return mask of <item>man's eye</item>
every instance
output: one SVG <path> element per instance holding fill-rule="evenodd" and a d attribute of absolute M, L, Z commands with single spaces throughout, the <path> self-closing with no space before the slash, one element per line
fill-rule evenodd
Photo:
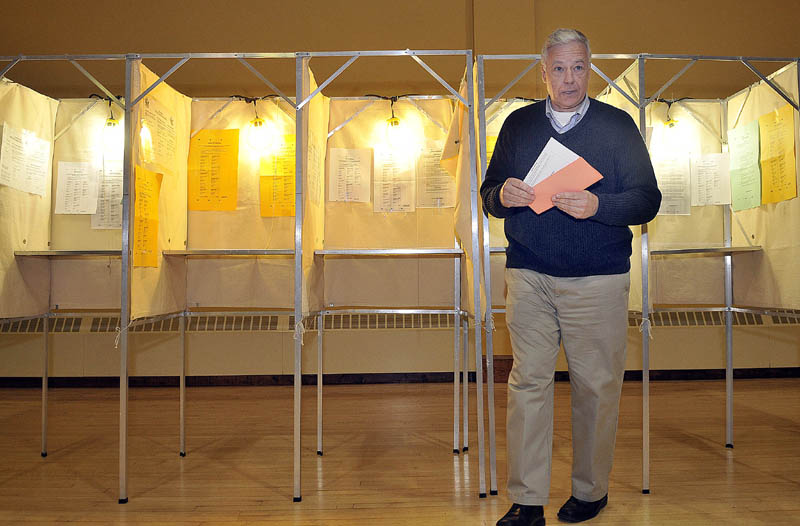
<path fill-rule="evenodd" d="M 584 69 L 583 66 L 577 65 L 579 66 L 575 66 L 575 70 L 578 71 L 582 71 Z"/>

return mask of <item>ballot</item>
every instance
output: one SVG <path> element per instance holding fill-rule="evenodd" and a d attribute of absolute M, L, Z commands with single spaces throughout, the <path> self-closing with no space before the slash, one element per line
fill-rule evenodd
<path fill-rule="evenodd" d="M 601 174 L 584 159 L 556 140 L 551 137 L 523 181 L 534 188 L 535 196 L 534 201 L 529 205 L 538 215 L 552 207 L 552 196 L 561 192 L 584 190 L 602 178 Z"/>

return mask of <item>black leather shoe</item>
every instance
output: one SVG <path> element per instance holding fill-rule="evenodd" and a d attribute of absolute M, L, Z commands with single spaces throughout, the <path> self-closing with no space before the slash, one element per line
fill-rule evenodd
<path fill-rule="evenodd" d="M 606 504 L 608 499 L 607 495 L 596 501 L 591 502 L 581 500 L 571 496 L 560 509 L 557 516 L 560 521 L 570 523 L 575 523 L 585 521 L 595 517 Z"/>
<path fill-rule="evenodd" d="M 543 515 L 543 506 L 531 506 L 518 504 L 514 503 L 507 513 L 497 522 L 497 526 L 545 526 L 545 519 Z"/>

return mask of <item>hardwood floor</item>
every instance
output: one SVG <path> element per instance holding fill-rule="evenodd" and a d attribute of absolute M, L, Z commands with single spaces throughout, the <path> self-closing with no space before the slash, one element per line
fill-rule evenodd
<path fill-rule="evenodd" d="M 470 426 L 470 452 L 452 455 L 452 385 L 443 384 L 327 386 L 325 393 L 325 457 L 316 456 L 315 387 L 303 387 L 303 501 L 292 503 L 292 393 L 290 387 L 209 387 L 188 389 L 186 458 L 178 456 L 178 389 L 132 388 L 130 399 L 128 504 L 118 505 L 118 391 L 114 389 L 50 389 L 49 456 L 40 458 L 40 392 L 35 389 L 0 389 L 0 524 L 135 524 L 452 525 L 492 525 L 509 507 L 505 494 L 505 385 L 496 386 L 499 496 L 478 499 L 478 466 L 474 414 Z M 624 387 L 617 447 L 608 506 L 590 525 L 800 524 L 800 379 L 738 380 L 735 385 L 735 450 L 724 448 L 724 383 L 720 381 L 651 382 L 651 495 L 641 495 L 641 383 L 628 381 Z M 557 382 L 551 505 L 545 508 L 548 523 L 557 525 L 556 510 L 570 494 L 569 386 Z"/>

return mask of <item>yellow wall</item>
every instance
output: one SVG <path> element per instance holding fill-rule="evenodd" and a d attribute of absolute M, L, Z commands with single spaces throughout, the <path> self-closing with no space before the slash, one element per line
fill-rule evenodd
<path fill-rule="evenodd" d="M 713 55 L 797 56 L 796 28 L 800 4 L 778 0 L 756 2 L 708 0 L 639 3 L 620 0 L 566 2 L 551 0 L 408 0 L 404 2 L 377 2 L 373 0 L 270 2 L 200 0 L 168 2 L 152 0 L 99 4 L 87 0 L 19 2 L 3 12 L 3 29 L 0 33 L 0 57 L 20 54 L 202 52 L 255 52 L 393 49 L 474 49 L 476 53 L 538 53 L 546 34 L 557 27 L 576 26 L 591 38 L 594 53 L 683 53 Z M 328 335 L 327 372 L 438 371 L 452 367 L 450 331 L 434 331 L 338 332 Z M 189 335 L 189 374 L 277 374 L 291 372 L 292 334 L 224 334 Z M 409 60 L 374 60 L 362 58 L 325 92 L 329 95 L 424 93 L 443 91 L 421 68 Z M 653 369 L 723 367 L 724 333 L 716 328 L 657 328 L 651 347 Z M 111 335 L 53 335 L 51 369 L 54 376 L 115 375 L 119 369 Z M 191 61 L 170 79 L 170 84 L 189 96 L 263 95 L 266 88 L 238 63 Z M 798 328 L 757 329 L 736 329 L 736 367 L 799 366 Z M 728 96 L 756 79 L 740 64 L 697 65 L 663 96 L 704 98 Z M 69 64 L 19 63 L 8 77 L 54 97 L 84 97 L 97 90 Z M 177 374 L 176 335 L 134 335 L 131 353 L 131 375 Z M 0 340 L 0 376 L 34 376 L 40 373 L 39 336 L 3 336 Z M 122 93 L 124 74 L 121 63 L 83 62 L 86 67 L 115 93 Z M 257 65 L 266 75 L 293 94 L 294 61 Z M 493 64 L 487 69 L 489 92 L 496 91 L 524 67 L 519 64 Z M 677 63 L 654 64 L 648 71 L 648 94 L 681 68 Z M 512 94 L 543 96 L 538 72 L 533 70 Z M 429 60 L 448 80 L 463 73 L 463 61 Z M 316 59 L 311 63 L 320 82 L 343 62 L 339 59 Z M 640 367 L 640 334 L 630 330 L 628 368 Z M 316 348 L 315 335 L 309 335 L 304 352 L 305 372 L 312 372 Z M 624 61 L 598 63 L 613 79 L 629 64 Z M 508 343 L 500 326 L 495 340 L 497 354 L 508 354 Z M 175 60 L 148 61 L 154 71 L 164 72 Z M 597 93 L 604 84 L 595 76 L 589 92 Z M 762 64 L 765 74 L 779 67 Z"/>
<path fill-rule="evenodd" d="M 277 52 L 392 49 L 473 49 L 477 53 L 538 53 L 547 34 L 557 27 L 579 27 L 590 37 L 594 53 L 678 53 L 713 55 L 797 56 L 796 26 L 800 4 L 781 0 L 745 1 L 715 0 L 683 0 L 639 3 L 622 0 L 560 2 L 555 0 L 411 0 L 399 2 L 309 0 L 302 2 L 255 2 L 247 0 L 113 1 L 101 5 L 87 0 L 18 2 L 3 12 L 3 30 L 0 34 L 0 57 L 21 54 L 212 52 Z M 329 95 L 427 93 L 441 88 L 417 65 L 407 59 L 385 60 L 361 59 L 327 91 Z M 265 87 L 237 62 L 191 61 L 173 76 L 169 83 L 188 96 L 229 95 L 235 93 L 262 95 Z M 696 65 L 666 96 L 701 98 L 727 96 L 756 79 L 742 64 Z M 70 64 L 17 64 L 9 78 L 56 97 L 84 97 L 96 90 Z M 83 64 L 116 93 L 122 93 L 124 70 L 120 64 L 94 63 Z M 294 84 L 294 64 L 290 61 L 280 65 L 260 64 L 261 70 L 285 88 Z M 501 87 L 523 68 L 518 64 L 495 64 L 489 71 L 490 87 Z M 652 66 L 652 91 L 681 68 L 675 62 Z M 312 67 L 320 80 L 344 62 L 339 59 L 314 59 Z M 519 90 L 530 96 L 544 94 L 538 72 L 531 72 Z M 443 74 L 461 74 L 462 61 L 431 61 Z M 600 66 L 613 79 L 628 65 L 625 61 L 607 61 Z M 163 73 L 175 60 L 149 61 L 149 67 Z M 595 93 L 604 87 L 601 79 L 594 75 L 590 92 Z"/>

